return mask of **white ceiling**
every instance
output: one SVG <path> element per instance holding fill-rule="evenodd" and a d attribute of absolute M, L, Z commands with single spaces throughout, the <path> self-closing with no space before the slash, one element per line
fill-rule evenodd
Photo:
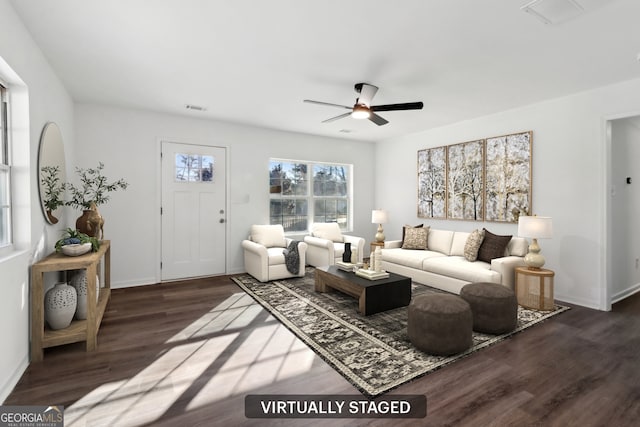
<path fill-rule="evenodd" d="M 578 0 L 586 10 L 580 16 L 549 26 L 519 9 L 529 0 L 232 0 L 11 0 L 12 5 L 77 103 L 98 103 L 216 119 L 297 132 L 374 141 L 444 125 L 591 88 L 640 77 L 640 24 L 640 0 Z M 337 108 L 302 103 L 304 98 L 352 106 L 357 96 L 352 86 L 358 82 L 372 83 L 380 88 L 372 104 L 424 101 L 424 110 L 379 113 L 391 122 L 381 128 L 370 122 L 348 118 L 325 124 L 320 121 L 345 112 Z M 205 105 L 207 112 L 186 111 L 185 104 Z"/>

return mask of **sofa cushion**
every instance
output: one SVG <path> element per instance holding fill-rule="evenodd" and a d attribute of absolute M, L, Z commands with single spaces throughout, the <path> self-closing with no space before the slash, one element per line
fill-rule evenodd
<path fill-rule="evenodd" d="M 404 240 L 407 227 L 408 228 L 421 228 L 425 225 L 423 224 L 418 224 L 420 225 L 413 226 L 407 225 L 403 226 L 402 233 L 402 237 L 400 247 L 404 242 Z"/>
<path fill-rule="evenodd" d="M 274 225 L 252 225 L 251 230 L 251 240 L 268 248 L 273 247 L 287 247 L 283 226 L 279 224 Z"/>
<path fill-rule="evenodd" d="M 456 256 L 441 257 L 426 259 L 423 264 L 423 270 L 469 282 L 486 282 L 501 283 L 501 274 L 491 269 L 491 264 L 481 261 L 469 262 L 464 257 Z"/>
<path fill-rule="evenodd" d="M 268 259 L 268 265 L 276 265 L 285 264 L 285 257 L 283 251 L 283 249 L 279 247 L 272 247 L 267 249 Z"/>
<path fill-rule="evenodd" d="M 455 231 L 450 252 L 450 255 L 459 256 L 464 256 L 464 248 L 467 240 L 470 233 L 465 232 Z"/>
<path fill-rule="evenodd" d="M 519 237 L 513 237 L 507 246 L 508 255 L 524 257 L 528 252 L 528 242 L 525 238 Z"/>
<path fill-rule="evenodd" d="M 430 229 L 428 236 L 427 246 L 429 250 L 436 251 L 446 255 L 450 254 L 454 233 L 453 231 L 444 230 Z"/>
<path fill-rule="evenodd" d="M 502 236 L 493 234 L 484 228 L 484 239 L 478 251 L 478 261 L 490 262 L 495 258 L 503 257 L 508 244 L 512 237 L 511 235 Z"/>
<path fill-rule="evenodd" d="M 478 252 L 481 245 L 484 239 L 484 231 L 477 229 L 470 233 L 466 242 L 463 255 L 467 261 L 472 262 L 476 261 L 478 257 Z"/>
<path fill-rule="evenodd" d="M 335 242 L 343 242 L 343 237 L 338 223 L 313 223 L 311 233 L 315 237 L 326 239 Z"/>
<path fill-rule="evenodd" d="M 433 258 L 446 257 L 443 254 L 428 250 L 410 250 L 398 248 L 394 248 L 390 249 L 381 249 L 382 261 L 422 270 L 423 262 L 427 259 Z"/>
<path fill-rule="evenodd" d="M 402 245 L 402 249 L 406 249 L 427 250 L 427 238 L 429 227 L 424 228 L 405 228 L 405 234 Z"/>

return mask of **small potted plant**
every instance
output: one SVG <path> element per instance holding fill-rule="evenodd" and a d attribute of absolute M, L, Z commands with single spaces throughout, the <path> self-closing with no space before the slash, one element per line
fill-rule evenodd
<path fill-rule="evenodd" d="M 64 231 L 62 238 L 57 241 L 55 245 L 56 252 L 61 252 L 66 255 L 73 256 L 81 255 L 90 251 L 96 251 L 100 248 L 100 243 L 97 239 L 79 231 L 69 228 Z"/>
<path fill-rule="evenodd" d="M 96 168 L 87 168 L 85 169 L 76 167 L 76 172 L 80 179 L 80 185 L 77 186 L 71 183 L 66 183 L 65 187 L 69 192 L 69 199 L 65 204 L 79 209 L 83 209 L 83 214 L 76 222 L 76 228 L 80 231 L 91 236 L 96 237 L 101 233 L 104 221 L 98 211 L 97 207 L 107 202 L 110 198 L 109 193 L 128 187 L 128 183 L 122 178 L 116 181 L 109 182 L 103 174 L 104 163 L 100 162 Z"/>

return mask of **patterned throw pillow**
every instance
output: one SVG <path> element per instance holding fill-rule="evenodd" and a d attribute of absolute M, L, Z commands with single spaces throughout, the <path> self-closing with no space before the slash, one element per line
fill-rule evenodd
<path fill-rule="evenodd" d="M 490 263 L 492 259 L 496 258 L 503 257 L 507 246 L 512 237 L 511 235 L 504 236 L 496 235 L 490 232 L 484 228 L 484 239 L 478 251 L 478 260 Z"/>
<path fill-rule="evenodd" d="M 405 228 L 405 237 L 402 245 L 402 249 L 410 249 L 427 250 L 427 239 L 429 227 L 424 228 Z"/>
<path fill-rule="evenodd" d="M 472 262 L 476 261 L 478 257 L 478 252 L 481 245 L 484 239 L 484 230 L 476 229 L 469 235 L 465 244 L 464 251 L 464 256 L 467 261 Z"/>
<path fill-rule="evenodd" d="M 425 225 L 423 224 L 418 224 L 420 225 L 413 226 L 407 225 L 403 226 L 401 243 L 401 247 L 404 243 L 405 235 L 407 227 L 408 228 L 421 228 Z"/>

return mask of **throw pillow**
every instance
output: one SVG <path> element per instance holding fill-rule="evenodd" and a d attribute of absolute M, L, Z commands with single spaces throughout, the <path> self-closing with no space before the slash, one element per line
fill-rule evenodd
<path fill-rule="evenodd" d="M 503 236 L 494 234 L 483 228 L 484 234 L 484 239 L 479 249 L 477 258 L 478 260 L 490 263 L 492 259 L 496 258 L 503 257 L 507 246 L 512 237 L 511 235 Z"/>
<path fill-rule="evenodd" d="M 411 228 L 406 228 L 404 241 L 401 249 L 410 249 L 427 250 L 427 244 L 428 228 L 413 228 L 409 227 Z"/>
<path fill-rule="evenodd" d="M 335 223 L 314 223 L 312 227 L 312 236 L 325 239 L 335 242 L 343 242 L 344 240 L 339 227 L 339 224 L 334 222 Z"/>
<path fill-rule="evenodd" d="M 476 261 L 478 257 L 478 252 L 481 245 L 484 239 L 484 230 L 477 229 L 470 233 L 466 241 L 464 249 L 464 256 L 467 261 L 472 262 Z"/>
<path fill-rule="evenodd" d="M 283 226 L 281 225 L 253 225 L 251 228 L 251 240 L 266 247 L 287 247 Z"/>
<path fill-rule="evenodd" d="M 405 235 L 407 227 L 408 228 L 423 228 L 424 224 L 418 224 L 420 225 L 413 226 L 407 225 L 403 226 L 401 243 L 401 247 L 404 243 Z"/>

